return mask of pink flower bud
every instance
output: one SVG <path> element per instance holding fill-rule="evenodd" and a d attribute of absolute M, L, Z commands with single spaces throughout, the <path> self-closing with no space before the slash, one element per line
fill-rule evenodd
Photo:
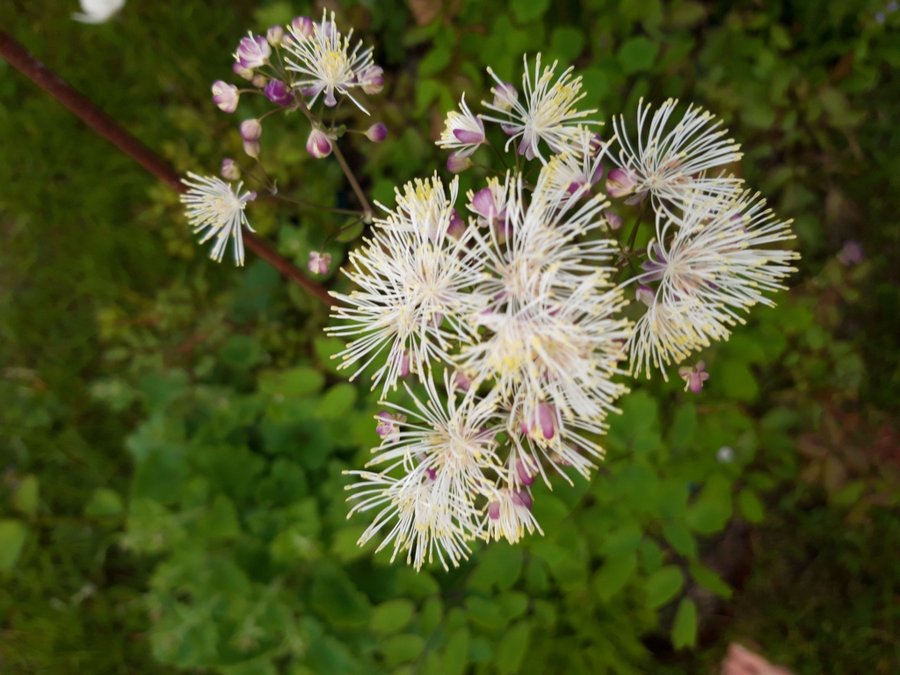
<path fill-rule="evenodd" d="M 409 376 L 410 372 L 410 360 L 408 351 L 404 350 L 400 357 L 399 371 L 399 375 L 401 378 L 405 378 Z"/>
<path fill-rule="evenodd" d="M 239 94 L 238 88 L 221 80 L 218 80 L 212 84 L 212 99 L 215 105 L 221 110 L 227 113 L 234 113 L 238 105 L 240 95 Z"/>
<path fill-rule="evenodd" d="M 385 411 L 381 411 L 376 416 L 377 423 L 376 428 L 376 433 L 382 438 L 389 441 L 396 440 L 400 433 L 400 429 L 399 425 L 406 421 L 406 416 L 401 414 L 395 414 Z"/>
<path fill-rule="evenodd" d="M 630 172 L 624 169 L 616 167 L 609 172 L 606 182 L 606 191 L 609 196 L 615 198 L 623 197 L 631 194 L 636 189 L 636 179 Z"/>
<path fill-rule="evenodd" d="M 491 520 L 499 520 L 501 511 L 501 507 L 499 501 L 493 501 L 488 504 L 488 515 Z"/>
<path fill-rule="evenodd" d="M 457 370 L 453 377 L 453 386 L 458 390 L 465 392 L 469 391 L 471 384 L 471 380 L 462 370 Z"/>
<path fill-rule="evenodd" d="M 294 100 L 293 96 L 288 86 L 280 80 L 276 79 L 271 79 L 265 87 L 264 92 L 265 96 L 273 103 L 282 107 L 286 107 L 292 104 Z"/>
<path fill-rule="evenodd" d="M 458 240 L 462 237 L 466 229 L 466 223 L 458 214 L 457 210 L 454 208 L 451 212 L 450 220 L 447 231 L 447 234 L 451 237 Z"/>
<path fill-rule="evenodd" d="M 307 152 L 315 158 L 320 159 L 327 157 L 332 153 L 333 148 L 331 139 L 320 129 L 313 128 L 307 140 L 306 147 Z"/>
<path fill-rule="evenodd" d="M 280 45 L 284 36 L 284 29 L 279 25 L 273 25 L 267 30 L 266 38 L 269 44 L 273 46 Z"/>
<path fill-rule="evenodd" d="M 358 74 L 358 83 L 367 95 L 374 95 L 379 93 L 383 90 L 384 82 L 383 69 L 379 66 L 373 65 L 366 68 Z"/>
<path fill-rule="evenodd" d="M 306 39 L 312 36 L 314 31 L 314 22 L 309 16 L 298 16 L 293 18 L 291 25 L 293 35 L 297 38 Z"/>
<path fill-rule="evenodd" d="M 250 118 L 242 122 L 240 126 L 240 132 L 243 140 L 248 142 L 257 141 L 260 139 L 262 132 L 261 122 L 255 118 Z"/>
<path fill-rule="evenodd" d="M 366 137 L 371 141 L 375 143 L 380 143 L 384 141 L 388 134 L 388 129 L 384 123 L 379 122 L 370 126 L 365 133 Z"/>
<path fill-rule="evenodd" d="M 431 467 L 430 467 L 426 469 L 426 475 L 430 481 L 435 481 L 437 477 L 437 470 Z"/>
<path fill-rule="evenodd" d="M 318 251 L 311 251 L 309 255 L 308 268 L 313 274 L 323 275 L 328 272 L 332 261 L 332 257 L 330 253 L 322 253 Z"/>
<path fill-rule="evenodd" d="M 518 99 L 518 93 L 516 88 L 510 83 L 504 83 L 491 89 L 494 95 L 493 105 L 498 108 L 505 111 L 510 109 Z"/>
<path fill-rule="evenodd" d="M 685 382 L 685 391 L 690 391 L 695 394 L 700 393 L 703 388 L 704 382 L 709 379 L 709 375 L 705 370 L 705 362 L 699 361 L 692 367 L 683 367 L 679 369 L 679 375 Z"/>
<path fill-rule="evenodd" d="M 261 150 L 260 142 L 256 141 L 243 141 L 243 149 L 246 155 L 252 158 L 258 158 Z"/>
<path fill-rule="evenodd" d="M 655 293 L 651 287 L 641 284 L 636 288 L 635 295 L 636 299 L 649 307 L 652 307 L 655 301 Z"/>
<path fill-rule="evenodd" d="M 604 216 L 609 229 L 616 231 L 620 229 L 622 225 L 622 219 L 620 215 L 616 212 L 610 209 L 606 209 L 603 213 Z"/>
<path fill-rule="evenodd" d="M 516 459 L 516 473 L 521 483 L 526 486 L 532 485 L 535 479 L 535 477 L 530 468 L 522 459 Z"/>
<path fill-rule="evenodd" d="M 241 173 L 239 167 L 233 159 L 229 158 L 223 158 L 221 166 L 220 173 L 223 178 L 230 181 L 236 181 L 240 179 Z"/>
<path fill-rule="evenodd" d="M 541 430 L 544 440 L 551 440 L 555 434 L 557 426 L 557 419 L 556 408 L 549 404 L 543 402 L 538 405 L 537 416 L 537 420 Z"/>
<path fill-rule="evenodd" d="M 842 265 L 850 267 L 859 264 L 865 260 L 865 254 L 861 245 L 856 240 L 848 240 L 843 246 L 837 256 L 837 258 Z"/>
<path fill-rule="evenodd" d="M 267 63 L 272 49 L 264 36 L 253 36 L 252 34 L 247 37 L 242 38 L 234 55 L 237 62 L 245 68 L 252 69 L 259 67 Z"/>
<path fill-rule="evenodd" d="M 253 79 L 254 73 L 252 69 L 246 68 L 239 63 L 235 62 L 232 67 L 233 72 L 244 79 L 249 81 Z"/>
<path fill-rule="evenodd" d="M 463 156 L 459 153 L 451 153 L 448 157 L 446 164 L 449 173 L 458 174 L 469 168 L 472 164 L 471 160 L 468 156 Z"/>
<path fill-rule="evenodd" d="M 511 500 L 513 504 L 524 507 L 531 511 L 533 505 L 533 501 L 531 495 L 525 491 L 514 490 L 511 495 Z"/>

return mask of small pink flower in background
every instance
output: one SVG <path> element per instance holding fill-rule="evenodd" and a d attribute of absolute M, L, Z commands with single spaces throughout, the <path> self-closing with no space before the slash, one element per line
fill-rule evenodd
<path fill-rule="evenodd" d="M 328 253 L 322 253 L 318 251 L 311 251 L 309 256 L 308 265 L 308 269 L 314 274 L 323 275 L 328 272 L 332 261 L 332 256 Z"/>
<path fill-rule="evenodd" d="M 324 132 L 319 129 L 313 128 L 310 133 L 307 140 L 306 147 L 307 152 L 315 158 L 320 159 L 327 157 L 332 153 L 333 148 L 331 140 Z"/>
<path fill-rule="evenodd" d="M 240 179 L 241 173 L 239 168 L 235 161 L 231 158 L 224 158 L 221 165 L 220 174 L 224 179 L 231 181 L 236 181 Z"/>
<path fill-rule="evenodd" d="M 472 164 L 471 159 L 467 156 L 465 156 L 460 153 L 453 153 L 448 156 L 446 164 L 447 168 L 450 173 L 457 174 L 462 172 L 469 168 Z"/>
<path fill-rule="evenodd" d="M 636 177 L 626 170 L 621 168 L 615 167 L 609 173 L 606 182 L 606 191 L 609 196 L 615 198 L 623 197 L 631 194 L 635 189 L 637 185 Z"/>
<path fill-rule="evenodd" d="M 271 54 L 271 48 L 266 38 L 262 36 L 253 36 L 252 34 L 247 37 L 242 38 L 234 55 L 237 62 L 244 68 L 253 69 L 266 64 Z"/>
<path fill-rule="evenodd" d="M 262 133 L 262 129 L 260 121 L 254 118 L 244 120 L 240 125 L 240 131 L 242 139 L 249 142 L 259 140 Z"/>
<path fill-rule="evenodd" d="M 837 256 L 838 260 L 845 266 L 853 266 L 861 263 L 865 258 L 864 248 L 855 240 L 846 241 Z"/>
<path fill-rule="evenodd" d="M 213 102 L 219 109 L 227 113 L 234 113 L 238 105 L 240 96 L 238 88 L 221 80 L 214 82 L 211 88 Z"/>
<path fill-rule="evenodd" d="M 365 133 L 366 137 L 371 141 L 375 143 L 381 143 L 387 138 L 388 130 L 384 123 L 379 122 L 370 126 Z"/>
<path fill-rule="evenodd" d="M 705 382 L 709 379 L 710 375 L 705 371 L 705 362 L 699 361 L 692 367 L 683 367 L 679 369 L 679 375 L 685 382 L 685 391 L 690 391 L 696 394 L 701 392 Z"/>

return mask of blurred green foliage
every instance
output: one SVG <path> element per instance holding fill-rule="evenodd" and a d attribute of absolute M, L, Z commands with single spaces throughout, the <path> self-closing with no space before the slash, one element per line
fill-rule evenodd
<path fill-rule="evenodd" d="M 745 150 L 744 175 L 782 215 L 794 217 L 804 267 L 796 288 L 704 357 L 713 376 L 701 397 L 684 394 L 677 382 L 643 385 L 625 399 L 606 440 L 608 459 L 592 482 L 536 491 L 534 506 L 546 536 L 481 548 L 459 570 L 414 572 L 354 543 L 364 523 L 345 518 L 343 469 L 362 465 L 374 441 L 375 398 L 335 373 L 329 357 L 340 345 L 322 336 L 326 313 L 258 260 L 241 271 L 209 264 L 184 225 L 174 197 L 4 64 L 0 64 L 0 217 L 2 481 L 0 491 L 0 669 L 6 672 L 217 672 L 224 673 L 705 672 L 718 662 L 728 639 L 750 640 L 797 672 L 897 672 L 897 519 L 898 438 L 887 411 L 897 405 L 897 288 L 898 89 L 900 15 L 881 2 L 773 2 L 750 4 L 606 0 L 496 3 L 387 0 L 346 4 L 340 18 L 372 43 L 389 79 L 375 116 L 389 124 L 391 142 L 349 151 L 375 198 L 390 203 L 393 185 L 442 165 L 431 140 L 461 92 L 486 88 L 483 65 L 512 78 L 525 51 L 573 63 L 584 76 L 589 103 L 606 115 L 633 110 L 638 99 L 678 96 L 701 103 L 725 118 Z M 209 82 L 229 75 L 229 54 L 240 35 L 312 10 L 305 2 L 165 3 L 131 0 L 115 22 L 97 27 L 72 23 L 59 1 L 12 2 L 0 8 L 0 24 L 180 169 L 214 171 L 223 155 L 240 153 L 235 123 L 208 102 Z M 314 163 L 303 151 L 306 129 L 290 118 L 266 131 L 263 150 L 277 161 L 279 182 L 321 202 L 353 200 L 333 163 Z M 344 223 L 260 204 L 253 225 L 299 265 Z M 845 267 L 834 256 L 848 238 L 862 242 L 868 260 Z M 339 263 L 356 231 L 327 245 Z"/>

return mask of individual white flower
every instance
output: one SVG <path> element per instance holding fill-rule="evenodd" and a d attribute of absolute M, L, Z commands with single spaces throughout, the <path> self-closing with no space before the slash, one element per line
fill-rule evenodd
<path fill-rule="evenodd" d="M 80 5 L 83 13 L 73 13 L 72 18 L 77 21 L 84 23 L 95 24 L 103 23 L 109 20 L 125 6 L 125 0 L 80 0 Z"/>
<path fill-rule="evenodd" d="M 242 232 L 243 226 L 253 232 L 244 212 L 247 203 L 257 197 L 255 192 L 241 192 L 242 182 L 233 188 L 230 184 L 216 177 L 198 175 L 188 172 L 188 179 L 181 180 L 189 189 L 179 198 L 186 206 L 186 214 L 195 233 L 202 233 L 200 240 L 201 244 L 214 237 L 216 241 L 209 257 L 220 263 L 229 240 L 233 240 L 233 247 L 235 264 L 241 267 L 244 263 L 244 250 Z"/>
<path fill-rule="evenodd" d="M 608 145 L 602 142 L 594 131 L 581 127 L 577 132 L 571 145 L 562 153 L 551 157 L 545 169 L 547 185 L 547 189 L 573 194 L 580 191 L 584 194 L 600 181 L 603 175 L 603 163 Z"/>
<path fill-rule="evenodd" d="M 465 101 L 464 93 L 459 104 L 462 112 L 452 111 L 448 112 L 442 134 L 436 145 L 442 148 L 455 151 L 460 158 L 469 157 L 485 140 L 485 134 L 484 125 L 480 117 L 473 115 Z"/>
<path fill-rule="evenodd" d="M 407 562 L 418 568 L 436 555 L 445 569 L 448 562 L 455 566 L 468 555 L 468 542 L 481 534 L 480 501 L 496 498 L 495 477 L 500 471 L 496 450 L 495 434 L 490 428 L 497 416 L 494 398 L 480 399 L 473 390 L 458 396 L 451 385 L 449 373 L 445 373 L 446 396 L 439 393 L 430 377 L 425 382 L 427 397 L 423 400 L 406 387 L 415 404 L 414 409 L 388 404 L 403 414 L 390 415 L 390 433 L 383 434 L 382 444 L 373 450 L 374 457 L 368 465 L 386 466 L 379 474 L 369 471 L 351 471 L 360 481 L 348 487 L 353 493 L 348 499 L 355 502 L 350 514 L 378 509 L 375 519 L 359 539 L 361 546 L 381 530 L 388 530 L 378 550 L 392 544 L 394 557 L 400 552 L 407 552 Z"/>
<path fill-rule="evenodd" d="M 523 79 L 523 94 L 524 102 L 511 96 L 509 84 L 498 78 L 491 68 L 486 69 L 498 85 L 491 90 L 495 99 L 481 102 L 498 116 L 483 115 L 482 119 L 500 124 L 509 136 L 506 147 L 518 140 L 517 151 L 528 159 L 538 157 L 542 163 L 547 163 L 539 148 L 539 141 L 544 140 L 555 154 L 561 152 L 575 139 L 577 125 L 592 123 L 584 119 L 597 110 L 578 111 L 575 106 L 585 95 L 581 90 L 581 77 L 572 77 L 573 67 L 568 68 L 554 81 L 557 64 L 556 60 L 551 66 L 541 69 L 541 53 L 535 59 L 533 77 L 529 70 L 527 57 L 523 57 L 524 68 Z"/>
<path fill-rule="evenodd" d="M 628 342 L 632 373 L 643 370 L 648 377 L 651 365 L 661 370 L 684 359 L 691 353 L 729 335 L 731 326 L 745 322 L 742 312 L 757 304 L 774 305 L 765 293 L 786 288 L 782 281 L 796 269 L 790 263 L 799 257 L 796 252 L 765 247 L 793 239 L 789 221 L 778 220 L 760 196 L 746 192 L 733 202 L 704 210 L 689 204 L 684 213 L 684 221 L 678 221 L 663 212 L 657 214 L 656 239 L 648 246 L 649 258 L 644 265 L 644 272 L 633 280 L 645 285 L 658 282 L 653 301 L 647 312 L 638 322 Z"/>
<path fill-rule="evenodd" d="M 368 112 L 351 93 L 352 88 L 361 87 L 359 75 L 368 71 L 373 60 L 371 47 L 363 48 L 361 40 L 351 47 L 352 29 L 343 37 L 334 24 L 334 13 L 327 20 L 327 12 L 323 11 L 322 21 L 314 26 L 313 34 L 307 37 L 304 31 L 299 31 L 292 25 L 288 27 L 294 39 L 285 41 L 287 69 L 300 74 L 300 79 L 293 84 L 310 95 L 310 107 L 324 91 L 324 103 L 331 108 L 337 104 L 336 94 L 344 95 L 351 99 L 358 108 L 368 115 Z"/>
<path fill-rule="evenodd" d="M 397 191 L 397 205 L 393 211 L 387 210 L 387 217 L 376 221 L 363 247 L 349 253 L 349 264 L 342 270 L 358 288 L 348 295 L 332 293 L 342 303 L 334 308 L 332 316 L 343 323 L 326 329 L 331 335 L 353 339 L 338 356 L 344 360 L 340 367 L 358 366 L 351 379 L 380 357 L 386 359 L 373 375 L 373 388 L 381 383 L 383 393 L 394 387 L 404 368 L 422 377 L 435 362 L 451 362 L 450 352 L 455 342 L 465 337 L 466 328 L 458 316 L 470 314 L 472 301 L 467 291 L 479 275 L 477 262 L 469 246 L 468 229 L 458 239 L 448 232 L 454 218 L 453 205 L 457 197 L 458 182 L 455 178 L 450 185 L 449 200 L 442 181 L 436 176 L 427 181 L 417 180 Z"/>
<path fill-rule="evenodd" d="M 681 208 L 689 204 L 701 210 L 711 208 L 715 203 L 728 201 L 739 195 L 742 181 L 730 175 L 711 175 L 707 173 L 741 159 L 740 145 L 728 137 L 728 130 L 721 128 L 722 122 L 700 107 L 689 105 L 683 116 L 672 126 L 669 121 L 678 104 L 677 100 L 669 99 L 650 116 L 651 105 L 640 100 L 638 107 L 635 144 L 630 140 L 624 116 L 612 119 L 619 147 L 618 168 L 610 176 L 621 189 L 610 194 L 621 196 L 633 192 L 640 194 L 649 192 L 657 202 L 665 206 L 671 203 Z"/>

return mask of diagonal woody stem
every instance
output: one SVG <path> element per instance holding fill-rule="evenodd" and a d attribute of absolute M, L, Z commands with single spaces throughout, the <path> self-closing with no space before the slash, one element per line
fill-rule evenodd
<path fill-rule="evenodd" d="M 0 56 L 13 67 L 61 103 L 98 135 L 103 137 L 161 181 L 178 192 L 185 192 L 180 175 L 162 158 L 120 126 L 118 122 L 102 111 L 88 99 L 47 68 L 10 35 L 0 29 Z M 246 246 L 289 280 L 295 283 L 327 306 L 333 303 L 326 289 L 308 278 L 292 263 L 283 257 L 266 241 L 254 234 L 248 232 L 243 235 Z"/>

